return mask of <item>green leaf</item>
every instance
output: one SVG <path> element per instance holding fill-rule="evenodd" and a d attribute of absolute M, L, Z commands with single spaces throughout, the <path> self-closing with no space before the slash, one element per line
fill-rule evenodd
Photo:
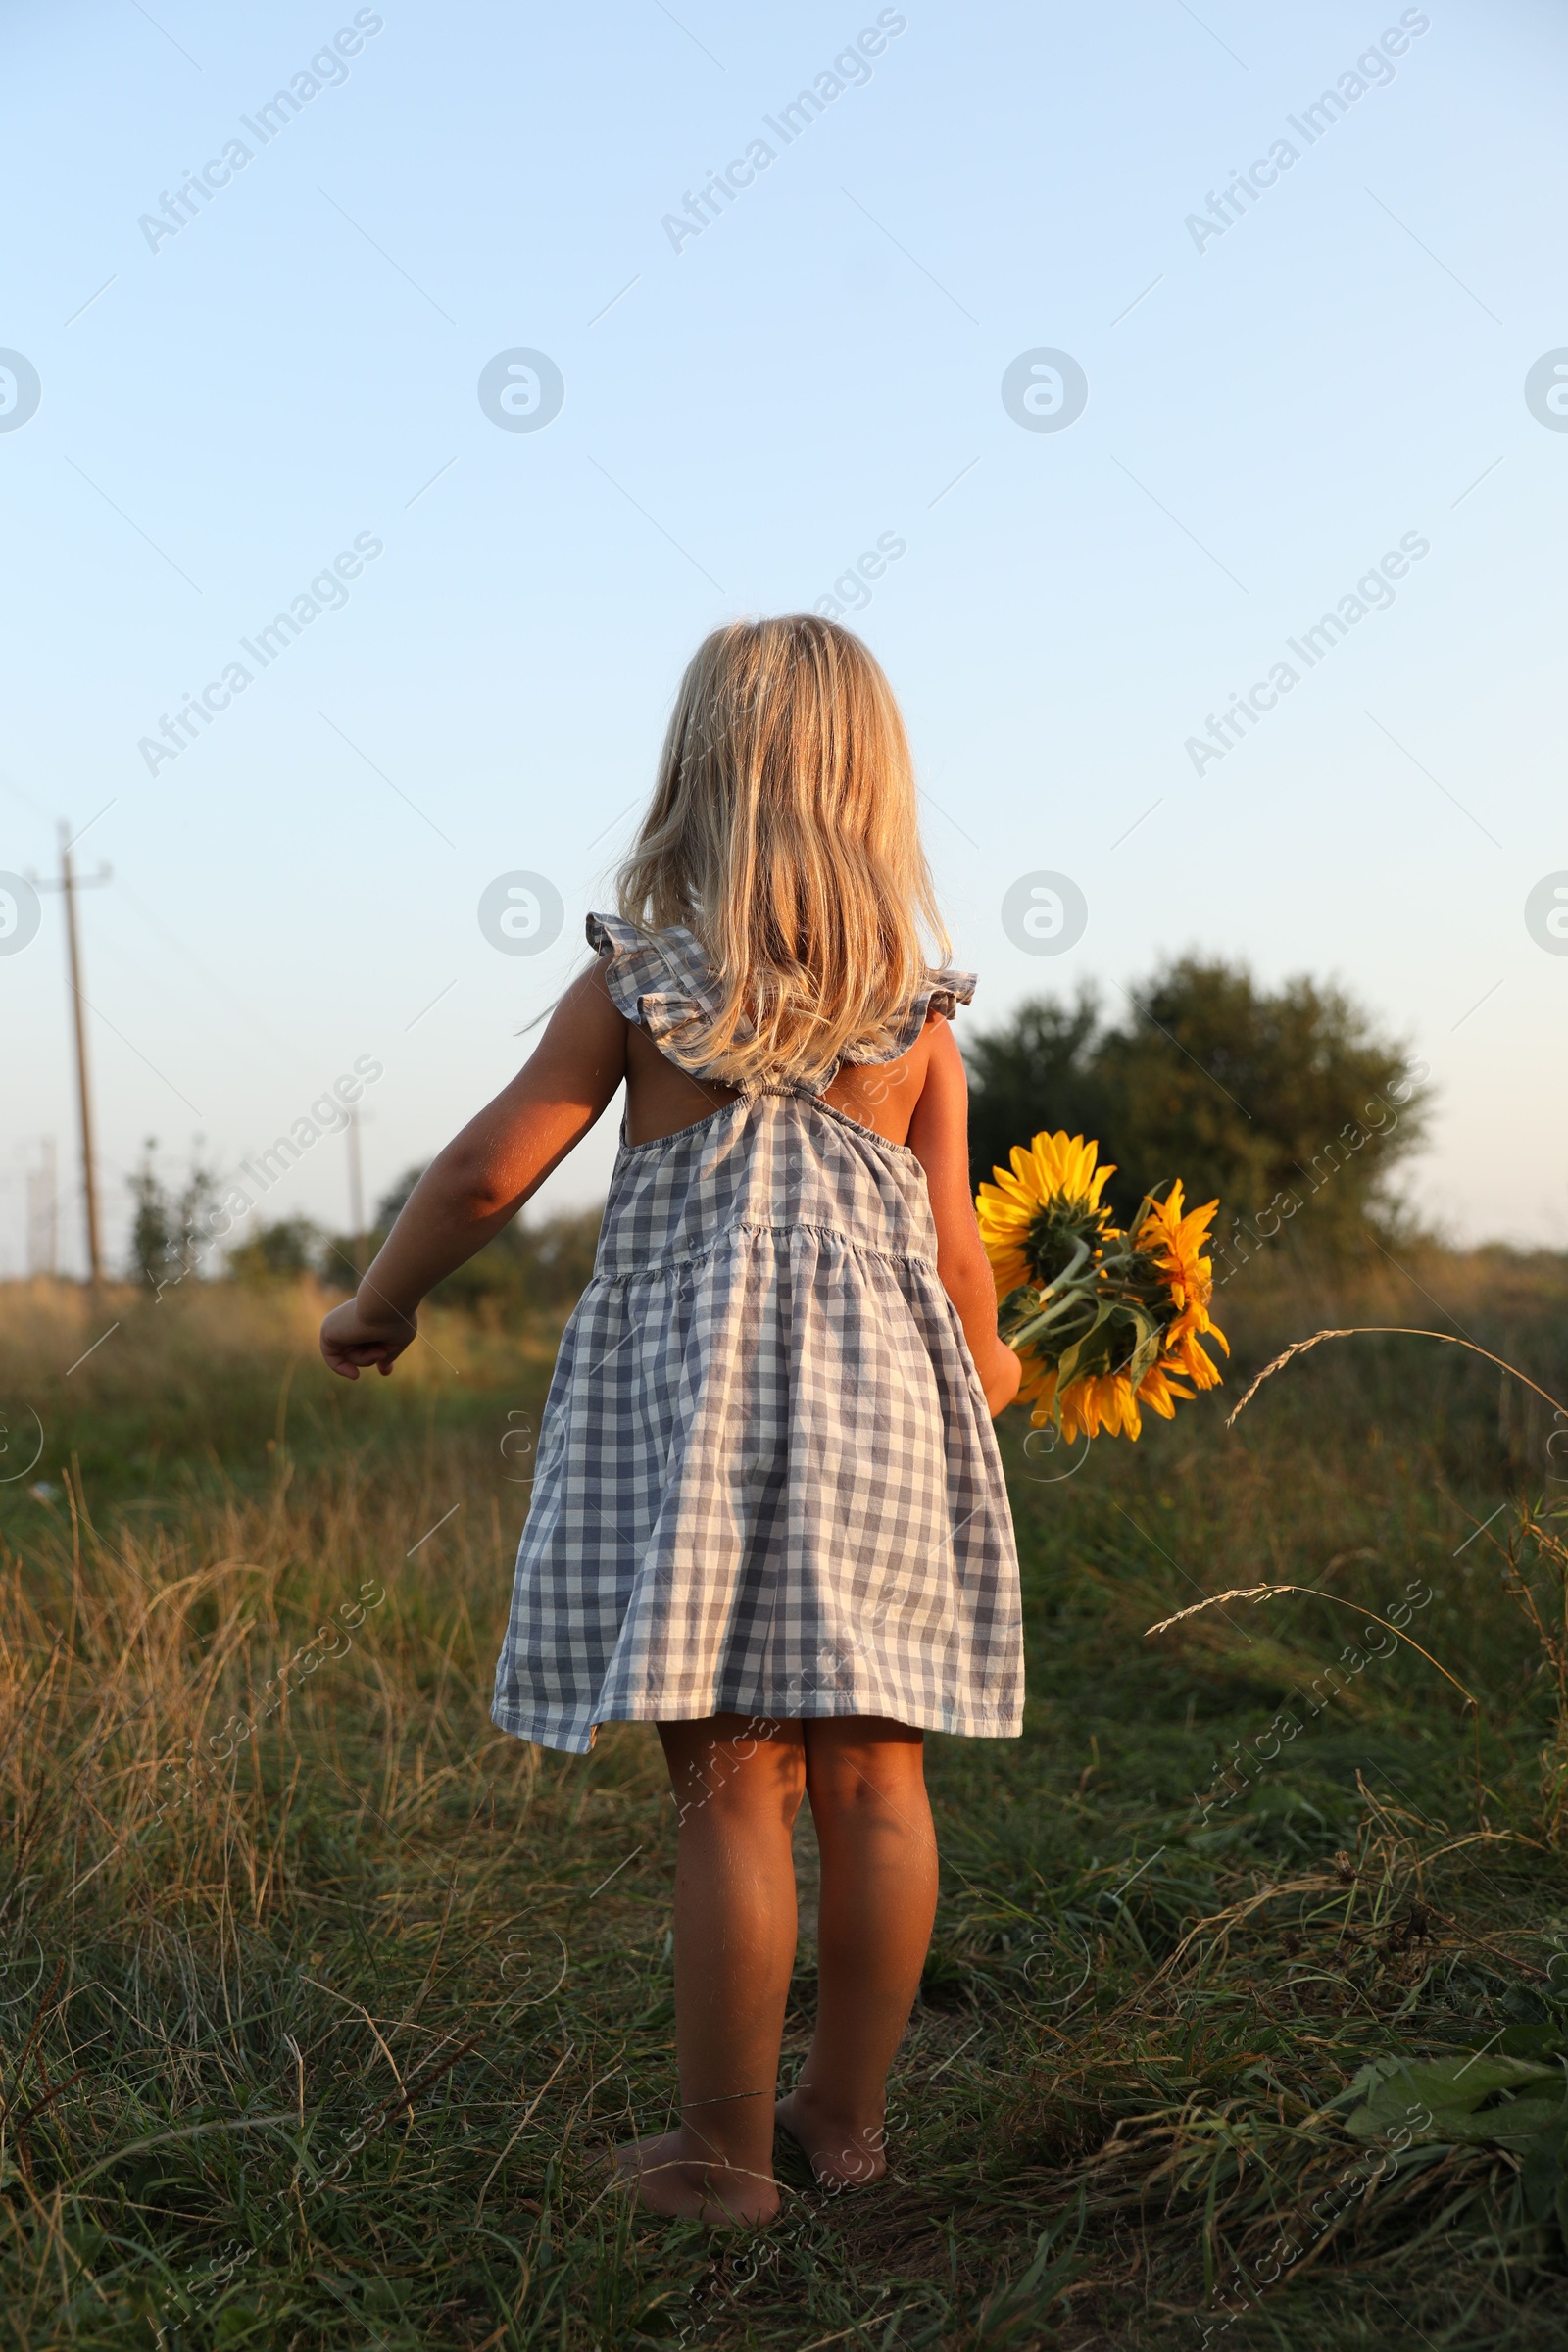
<path fill-rule="evenodd" d="M 1561 2201 L 1568 2196 L 1568 2168 L 1564 2161 L 1564 2148 L 1560 2135 L 1555 2146 L 1550 2135 L 1544 2135 L 1528 2151 L 1520 2173 L 1520 2186 L 1530 2213 L 1538 2221 L 1548 2219 L 1561 2208 Z"/>
<path fill-rule="evenodd" d="M 1561 2067 L 1490 2051 L 1424 2062 L 1401 2063 L 1391 2072 L 1367 2070 L 1354 2086 L 1368 2093 L 1348 2119 L 1348 2132 L 1367 2141 L 1403 2134 L 1406 2140 L 1496 2145 L 1523 2150 L 1544 2134 L 1568 2126 L 1568 2091 Z"/>
<path fill-rule="evenodd" d="M 1551 2059 L 1568 2057 L 1568 2029 L 1558 2023 L 1512 2025 L 1504 2030 L 1494 2046 L 1501 2055 L 1544 2063 Z"/>

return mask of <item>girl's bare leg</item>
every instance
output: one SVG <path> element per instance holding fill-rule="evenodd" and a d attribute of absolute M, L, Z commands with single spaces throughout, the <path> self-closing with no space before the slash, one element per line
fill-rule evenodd
<path fill-rule="evenodd" d="M 821 1855 L 818 2013 L 813 2040 L 796 2089 L 778 2103 L 777 2119 L 807 2152 L 819 2179 L 845 2183 L 876 2180 L 887 2168 L 883 2149 L 886 2077 L 909 2016 L 929 1943 L 938 1886 L 937 1849 L 924 1781 L 922 1734 L 888 1718 L 812 1719 L 805 1723 L 807 1783 Z"/>
<path fill-rule="evenodd" d="M 806 1785 L 806 1750 L 800 1722 L 719 1715 L 706 1720 L 660 1724 L 679 1816 L 674 1931 L 676 2034 L 682 2121 L 675 2131 L 616 2150 L 616 2166 L 627 2179 L 640 2175 L 641 2202 L 655 2213 L 724 2223 L 769 2221 L 779 2208 L 771 2159 L 779 2049 L 798 1929 L 791 1831 Z"/>

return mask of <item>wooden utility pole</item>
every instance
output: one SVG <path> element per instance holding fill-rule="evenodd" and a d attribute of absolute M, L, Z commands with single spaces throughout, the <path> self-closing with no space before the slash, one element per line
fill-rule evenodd
<path fill-rule="evenodd" d="M 78 1092 L 86 1247 L 90 1284 L 95 1290 L 101 1282 L 101 1252 L 93 1133 L 75 892 L 69 829 L 61 825 L 61 885 L 66 911 Z"/>
<path fill-rule="evenodd" d="M 70 982 L 73 1009 L 81 1143 L 85 1235 L 89 1283 L 95 1291 L 101 1282 L 101 1255 L 95 1160 L 81 974 L 81 959 L 75 900 L 78 890 L 103 884 L 112 877 L 108 866 L 81 880 L 74 875 L 71 858 L 72 837 L 68 824 L 61 822 L 61 874 L 58 883 L 29 875 L 36 889 L 61 891 L 65 902 Z"/>

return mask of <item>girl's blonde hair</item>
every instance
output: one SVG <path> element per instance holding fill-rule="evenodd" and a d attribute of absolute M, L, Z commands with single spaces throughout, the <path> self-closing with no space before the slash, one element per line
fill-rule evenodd
<path fill-rule="evenodd" d="M 836 1061 L 872 1058 L 891 1044 L 898 1018 L 934 975 L 924 954 L 927 935 L 944 961 L 950 952 L 919 837 L 912 762 L 899 708 L 881 666 L 857 637 L 823 617 L 801 614 L 728 624 L 705 639 L 685 671 L 667 731 L 651 807 L 617 879 L 621 916 L 647 930 L 688 925 L 710 955 L 721 999 L 711 1074 L 733 1081 L 816 1079 Z"/>

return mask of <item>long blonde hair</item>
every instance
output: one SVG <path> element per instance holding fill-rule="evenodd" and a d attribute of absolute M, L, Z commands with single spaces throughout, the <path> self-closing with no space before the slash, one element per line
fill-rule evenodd
<path fill-rule="evenodd" d="M 934 975 L 924 954 L 927 935 L 944 962 L 950 951 L 919 836 L 912 763 L 900 711 L 883 669 L 858 637 L 823 617 L 798 614 L 726 625 L 705 639 L 685 671 L 666 734 L 652 804 L 617 879 L 620 914 L 644 929 L 689 926 L 709 953 L 721 999 L 711 1072 L 730 1081 L 816 1079 L 837 1061 L 872 1058 L 891 1043 L 898 1017 Z"/>

